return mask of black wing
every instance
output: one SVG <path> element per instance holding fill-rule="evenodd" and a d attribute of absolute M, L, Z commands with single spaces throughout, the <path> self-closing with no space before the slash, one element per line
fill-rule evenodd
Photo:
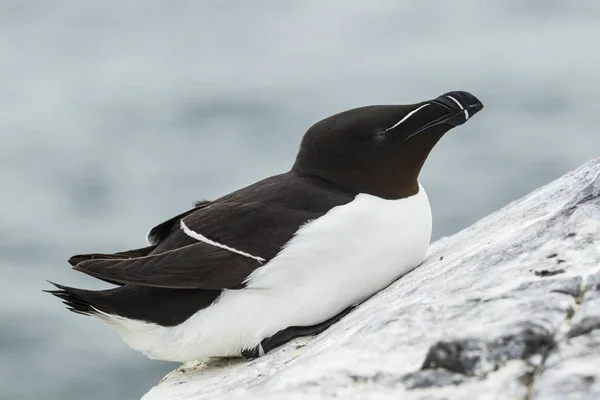
<path fill-rule="evenodd" d="M 90 259 L 77 264 L 74 269 L 103 280 L 129 284 L 166 288 L 218 290 L 227 288 L 231 289 L 243 287 L 243 281 L 252 271 L 261 265 L 258 261 L 203 243 L 197 243 L 177 249 L 158 254 L 143 257 L 122 259 Z"/>
<path fill-rule="evenodd" d="M 248 276 L 257 268 L 272 259 L 291 238 L 301 225 L 323 215 L 333 207 L 347 203 L 354 198 L 354 194 L 341 191 L 324 182 L 293 176 L 289 173 L 270 178 L 215 201 L 208 203 L 173 218 L 157 227 L 161 239 L 148 256 L 120 258 L 91 258 L 77 263 L 74 268 L 103 280 L 157 287 L 189 289 L 193 288 L 206 289 L 240 288 Z M 193 237 L 191 231 L 219 245 L 208 244 Z"/>

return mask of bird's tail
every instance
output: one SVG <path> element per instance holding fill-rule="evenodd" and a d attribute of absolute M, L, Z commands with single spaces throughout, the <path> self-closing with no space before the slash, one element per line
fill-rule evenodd
<path fill-rule="evenodd" d="M 79 289 L 61 285 L 53 282 L 47 281 L 57 288 L 54 290 L 43 290 L 59 298 L 60 298 L 67 309 L 75 313 L 83 315 L 92 315 L 97 316 L 102 313 L 108 313 L 111 311 L 104 309 L 103 305 L 94 299 L 94 294 L 99 293 L 94 291 Z"/>

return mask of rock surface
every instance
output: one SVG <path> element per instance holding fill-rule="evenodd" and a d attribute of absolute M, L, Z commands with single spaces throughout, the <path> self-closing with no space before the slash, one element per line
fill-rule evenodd
<path fill-rule="evenodd" d="M 299 339 L 251 362 L 234 359 L 219 359 L 187 364 L 167 376 L 142 399 L 149 400 L 210 398 L 239 399 L 300 399 L 315 398 L 384 399 L 600 399 L 600 157 L 465 229 L 431 245 L 426 261 L 422 265 L 367 301 L 327 331 L 316 337 Z"/>

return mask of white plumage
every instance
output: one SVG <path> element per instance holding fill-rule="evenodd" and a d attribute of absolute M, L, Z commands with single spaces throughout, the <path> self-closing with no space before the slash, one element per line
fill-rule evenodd
<path fill-rule="evenodd" d="M 241 251 L 231 247 L 214 241 L 209 239 L 203 235 L 196 232 L 188 228 L 183 219 L 180 222 L 180 227 L 184 232 L 187 235 L 197 240 L 210 245 L 221 248 L 228 251 L 259 261 L 261 263 L 265 261 L 265 259 L 261 257 L 255 256 L 246 252 Z"/>
<path fill-rule="evenodd" d="M 421 186 L 418 194 L 400 200 L 387 200 L 367 194 L 359 194 L 351 203 L 333 208 L 322 217 L 304 224 L 274 259 L 253 272 L 246 280 L 246 288 L 239 290 L 225 290 L 214 304 L 199 311 L 178 326 L 168 327 L 101 313 L 99 317 L 117 330 L 127 344 L 151 358 L 181 362 L 216 356 L 239 356 L 242 350 L 256 347 L 264 339 L 289 326 L 308 326 L 317 324 L 331 318 L 350 306 L 359 303 L 419 265 L 424 259 L 430 239 L 432 225 L 430 205 L 425 191 Z"/>

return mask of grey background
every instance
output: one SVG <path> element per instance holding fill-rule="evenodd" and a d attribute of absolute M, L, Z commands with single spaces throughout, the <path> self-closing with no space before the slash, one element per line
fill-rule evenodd
<path fill-rule="evenodd" d="M 75 252 L 119 250 L 143 245 L 144 233 L 156 223 L 188 207 L 193 200 L 216 197 L 290 167 L 303 132 L 316 121 L 336 112 L 361 105 L 417 102 L 453 90 L 467 90 L 477 95 L 487 107 L 470 122 L 446 136 L 432 153 L 420 178 L 432 202 L 435 238 L 452 233 L 599 154 L 600 140 L 597 123 L 600 112 L 600 51 L 600 1 L 564 1 L 543 0 L 469 1 L 228 1 L 1 1 L 0 6 L 0 399 L 136 399 L 176 365 L 148 360 L 124 345 L 116 334 L 98 321 L 65 312 L 57 300 L 42 293 L 46 278 L 67 284 L 92 288 L 104 286 L 70 270 L 65 260 Z"/>

